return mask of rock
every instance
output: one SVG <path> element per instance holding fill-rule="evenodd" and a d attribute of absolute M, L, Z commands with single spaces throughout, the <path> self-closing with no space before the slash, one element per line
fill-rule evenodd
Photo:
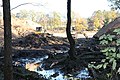
<path fill-rule="evenodd" d="M 102 35 L 107 33 L 111 33 L 114 29 L 119 28 L 120 28 L 120 17 L 117 18 L 113 21 L 108 24 L 109 25 L 104 26 L 92 37 L 97 38 L 98 38 Z"/>

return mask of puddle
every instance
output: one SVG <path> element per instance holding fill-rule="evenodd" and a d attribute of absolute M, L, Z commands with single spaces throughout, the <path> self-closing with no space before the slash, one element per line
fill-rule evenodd
<path fill-rule="evenodd" d="M 83 79 L 91 78 L 91 76 L 89 76 L 90 72 L 89 74 L 88 68 L 86 68 L 84 69 L 78 72 L 80 73 L 75 77 Z"/>
<path fill-rule="evenodd" d="M 49 70 L 41 70 L 43 71 L 36 70 L 34 71 L 40 74 L 42 74 L 42 77 L 43 75 L 46 79 L 51 80 L 75 80 L 73 79 L 82 80 L 80 79 L 86 80 L 87 78 L 91 78 L 93 77 L 89 76 L 89 73 L 87 69 L 84 69 L 80 71 L 79 72 L 77 75 L 71 75 L 71 77 L 67 77 L 63 75 L 65 74 L 59 71 L 61 70 L 57 69 L 53 69 Z M 53 75 L 58 75 L 54 77 L 50 77 Z"/>
<path fill-rule="evenodd" d="M 27 63 L 28 64 L 37 64 L 42 62 L 43 60 L 48 58 L 47 54 L 46 56 L 34 58 L 26 58 L 28 57 L 24 58 L 18 58 L 13 61 L 14 66 L 18 66 L 25 67 Z"/>
<path fill-rule="evenodd" d="M 49 79 L 54 80 L 67 80 L 63 78 L 65 77 L 63 76 L 64 74 L 59 71 L 61 70 L 57 69 L 51 69 L 49 70 L 44 70 L 40 71 L 38 70 L 34 71 L 36 72 L 43 75 L 45 78 L 49 80 Z"/>
<path fill-rule="evenodd" d="M 65 73 L 62 73 L 59 69 L 55 69 L 45 70 L 41 67 L 43 67 L 42 62 L 43 60 L 48 58 L 47 54 L 46 56 L 34 58 L 18 58 L 14 61 L 14 65 L 17 66 L 21 66 L 26 68 L 27 69 L 31 71 L 37 72 L 38 73 L 44 77 L 49 80 L 71 80 L 67 78 L 69 77 L 65 77 L 64 74 Z M 80 71 L 78 71 L 77 75 L 71 76 L 73 77 L 79 79 L 77 80 L 81 79 L 86 80 L 88 78 L 92 78 L 89 76 L 89 72 L 87 68 L 84 69 Z"/>

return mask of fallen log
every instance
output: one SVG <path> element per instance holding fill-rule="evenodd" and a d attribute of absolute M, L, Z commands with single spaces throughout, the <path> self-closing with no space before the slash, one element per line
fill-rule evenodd
<path fill-rule="evenodd" d="M 117 18 L 113 21 L 108 24 L 109 25 L 104 26 L 93 36 L 94 38 L 98 38 L 102 35 L 108 33 L 112 33 L 113 30 L 117 28 L 120 28 L 120 17 Z"/>

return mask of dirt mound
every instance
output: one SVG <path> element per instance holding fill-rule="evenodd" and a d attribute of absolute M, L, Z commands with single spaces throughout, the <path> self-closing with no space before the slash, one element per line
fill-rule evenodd
<path fill-rule="evenodd" d="M 22 36 L 27 36 L 25 35 L 31 34 L 29 33 L 36 31 L 31 27 L 29 26 L 26 19 L 20 19 L 13 17 L 11 18 L 12 32 L 12 38 L 14 39 L 18 38 Z M 0 46 L 3 46 L 4 42 L 4 29 L 3 20 L 0 20 Z"/>
<path fill-rule="evenodd" d="M 47 33 L 43 34 L 45 33 L 37 34 L 31 33 L 33 34 L 30 34 L 22 38 L 20 38 L 13 40 L 13 45 L 14 47 L 18 46 L 16 47 L 21 47 L 28 48 L 29 46 L 30 50 L 32 48 L 46 48 L 47 49 L 52 48 L 56 48 L 56 49 L 61 47 L 59 45 L 67 46 L 66 45 L 68 46 L 68 42 L 67 39 L 58 37 L 55 37 L 50 34 Z"/>

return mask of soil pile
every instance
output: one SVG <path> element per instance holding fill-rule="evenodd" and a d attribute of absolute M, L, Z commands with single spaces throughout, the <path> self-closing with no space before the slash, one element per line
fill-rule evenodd
<path fill-rule="evenodd" d="M 37 34 L 34 33 L 30 34 L 24 37 L 16 39 L 13 40 L 13 46 L 14 48 L 18 48 L 19 46 L 19 48 L 30 49 L 53 49 L 60 50 L 62 45 L 62 47 L 67 47 L 69 46 L 68 43 L 68 42 L 66 38 L 56 37 L 52 36 L 51 34 L 45 33 Z"/>

